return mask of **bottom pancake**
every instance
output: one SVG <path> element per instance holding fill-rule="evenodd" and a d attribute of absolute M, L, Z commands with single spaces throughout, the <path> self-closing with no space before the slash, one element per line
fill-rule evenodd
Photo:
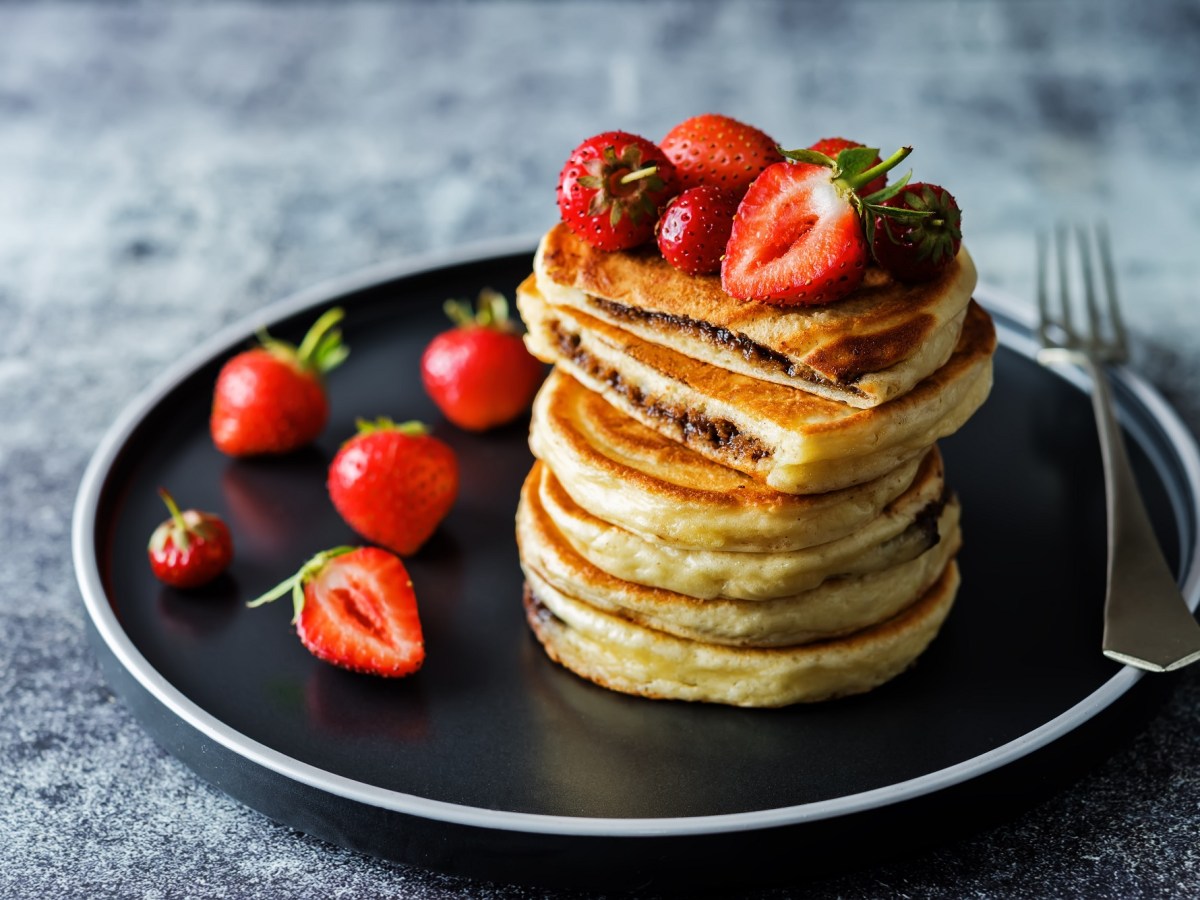
<path fill-rule="evenodd" d="M 525 606 L 528 623 L 550 658 L 582 677 L 609 689 L 650 698 L 708 702 L 748 707 L 775 707 L 823 700 L 865 692 L 893 678 L 909 667 L 933 640 L 953 605 L 960 579 L 957 564 L 951 560 L 940 577 L 919 600 L 889 620 L 841 638 L 794 647 L 736 648 L 683 639 L 635 624 L 556 591 L 538 597 L 526 583 Z"/>

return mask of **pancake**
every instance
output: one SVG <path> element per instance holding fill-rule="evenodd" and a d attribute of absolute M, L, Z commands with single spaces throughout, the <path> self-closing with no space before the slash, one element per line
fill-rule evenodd
<path fill-rule="evenodd" d="M 577 310 L 547 306 L 532 275 L 517 290 L 518 305 L 528 329 L 525 341 L 536 357 L 556 364 L 630 416 L 719 463 L 760 478 L 776 490 L 791 493 L 818 493 L 872 481 L 923 453 L 940 438 L 957 431 L 986 399 L 991 385 L 995 332 L 989 315 L 972 300 L 955 351 L 943 366 L 902 396 L 872 409 L 859 409 L 800 390 L 730 372 L 645 341 Z"/>
<path fill-rule="evenodd" d="M 935 541 L 915 557 L 869 574 L 836 576 L 822 581 L 817 587 L 791 595 L 762 600 L 700 599 L 657 587 L 645 586 L 616 577 L 589 562 L 558 529 L 542 505 L 532 478 L 526 485 L 517 513 L 517 534 L 522 569 L 536 596 L 546 597 L 555 591 L 636 623 L 683 638 L 733 646 L 765 647 L 795 645 L 847 634 L 889 618 L 914 602 L 934 582 L 961 546 L 958 502 L 947 502 L 933 526 Z"/>
<path fill-rule="evenodd" d="M 646 539 L 661 540 L 678 547 L 733 550 L 786 551 L 838 540 L 877 517 L 886 505 L 910 487 L 922 459 L 914 458 L 872 481 L 843 490 L 809 495 L 784 494 L 746 474 L 719 464 L 635 420 L 557 368 L 544 383 L 534 403 L 529 438 L 533 453 L 548 464 L 573 501 L 592 515 Z M 935 447 L 930 465 L 942 466 Z"/>
<path fill-rule="evenodd" d="M 874 519 L 852 533 L 837 540 L 798 550 L 771 552 L 681 549 L 659 541 L 647 540 L 594 517 L 573 502 L 547 467 L 538 461 L 527 479 L 526 493 L 536 492 L 540 507 L 575 551 L 596 567 L 617 578 L 702 599 L 719 598 L 758 600 L 789 596 L 812 589 L 831 576 L 879 571 L 921 555 L 937 541 L 937 520 L 942 511 L 944 486 L 940 471 L 928 466 L 911 487 Z"/>
<path fill-rule="evenodd" d="M 650 698 L 709 702 L 750 707 L 774 707 L 825 700 L 869 691 L 906 670 L 934 639 L 953 603 L 959 583 L 957 564 L 951 561 L 933 585 L 914 603 L 889 620 L 843 637 L 797 646 L 761 648 L 739 648 L 679 638 L 611 614 L 555 590 L 538 595 L 527 582 L 525 596 L 526 619 L 549 657 L 573 672 L 608 689 Z"/>
<path fill-rule="evenodd" d="M 822 306 L 785 308 L 737 300 L 724 292 L 718 275 L 690 276 L 674 268 L 655 250 L 616 252 L 598 251 L 560 222 L 544 236 L 535 255 L 534 272 L 541 292 L 551 306 L 572 308 L 676 352 L 751 377 L 803 390 L 860 408 L 871 408 L 903 394 L 945 363 L 955 346 L 978 274 L 965 248 L 937 279 L 920 285 L 903 285 L 875 266 L 869 267 L 861 287 L 838 302 Z"/>

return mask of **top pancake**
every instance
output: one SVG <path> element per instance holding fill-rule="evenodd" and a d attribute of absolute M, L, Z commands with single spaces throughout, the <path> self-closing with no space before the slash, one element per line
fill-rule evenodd
<path fill-rule="evenodd" d="M 560 222 L 543 237 L 533 263 L 538 287 L 548 304 L 573 308 L 680 353 L 755 378 L 801 389 L 860 408 L 870 408 L 903 394 L 946 362 L 955 348 L 977 275 L 966 249 L 937 280 L 919 285 L 901 285 L 875 266 L 868 268 L 863 285 L 845 298 L 825 306 L 785 308 L 735 299 L 723 291 L 718 276 L 693 276 L 680 272 L 654 251 L 605 252 L 593 248 Z"/>
<path fill-rule="evenodd" d="M 651 343 L 572 308 L 548 306 L 533 275 L 517 288 L 517 304 L 527 328 L 526 344 L 535 356 L 560 367 L 628 415 L 714 461 L 756 477 L 777 491 L 799 494 L 830 491 L 870 481 L 925 452 L 933 443 L 959 429 L 985 400 L 991 387 L 996 333 L 987 312 L 970 302 L 959 341 L 949 360 L 910 391 L 881 406 L 862 409 L 723 369 Z"/>

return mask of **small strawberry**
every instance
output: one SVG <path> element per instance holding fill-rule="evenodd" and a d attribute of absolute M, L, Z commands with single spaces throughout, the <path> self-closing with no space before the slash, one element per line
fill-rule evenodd
<path fill-rule="evenodd" d="M 562 218 L 573 231 L 593 246 L 602 250 L 628 249 L 647 242 L 652 238 L 659 207 L 677 191 L 674 167 L 657 145 L 642 137 L 620 131 L 610 131 L 588 138 L 571 153 L 560 174 L 557 197 Z"/>
<path fill-rule="evenodd" d="M 419 669 L 425 658 L 424 641 L 411 579 L 400 558 L 376 547 L 339 547 L 316 554 L 293 576 L 247 605 L 255 608 L 291 592 L 294 609 L 293 623 L 302 644 L 317 658 L 349 670 L 388 677 L 406 676 Z"/>
<path fill-rule="evenodd" d="M 152 572 L 161 581 L 176 588 L 192 588 L 201 586 L 213 580 L 227 568 L 233 555 L 233 546 L 230 533 L 224 522 L 216 515 L 191 509 L 181 512 L 173 497 L 161 487 L 158 492 L 171 515 L 152 532 L 147 550 Z"/>
<path fill-rule="evenodd" d="M 687 189 L 671 201 L 665 209 L 660 219 L 657 231 L 657 243 L 663 255 L 675 268 L 692 275 L 708 274 L 719 271 L 738 206 L 738 196 L 710 184 Z"/>
<path fill-rule="evenodd" d="M 920 218 L 900 220 L 882 213 L 873 217 L 872 250 L 877 263 L 900 281 L 915 282 L 931 280 L 954 261 L 961 243 L 961 212 L 953 196 L 941 186 L 924 183 L 909 183 L 881 205 L 890 209 L 903 209 L 928 214 Z"/>
<path fill-rule="evenodd" d="M 903 160 L 912 150 L 906 146 L 878 165 L 870 165 L 878 151 L 873 148 L 853 148 L 841 151 L 836 159 L 808 149 L 783 152 L 789 160 L 769 167 L 754 181 L 740 204 L 722 265 L 722 284 L 726 292 L 737 298 L 752 299 L 783 306 L 827 304 L 847 294 L 861 283 L 869 257 L 869 244 L 862 220 L 865 211 L 880 209 L 877 203 L 906 183 L 907 176 L 890 189 L 862 198 L 856 191 Z"/>
<path fill-rule="evenodd" d="M 343 361 L 348 354 L 336 325 L 343 317 L 343 310 L 336 308 L 325 312 L 311 328 L 298 347 L 270 338 L 264 331 L 260 337 L 261 346 L 238 354 L 225 363 L 217 378 L 210 418 L 210 432 L 218 450 L 232 456 L 288 453 L 314 440 L 325 426 L 328 416 L 328 404 L 322 376 Z"/>
<path fill-rule="evenodd" d="M 424 389 L 451 423 L 468 430 L 481 431 L 510 422 L 528 410 L 545 374 L 545 366 L 530 354 L 508 313 L 508 305 L 503 295 L 489 289 L 480 293 L 476 311 L 463 301 L 446 301 L 445 310 L 457 327 L 438 334 L 426 348 L 421 359 L 421 374 Z"/>
<path fill-rule="evenodd" d="M 680 187 L 684 189 L 701 185 L 712 185 L 741 194 L 766 167 L 782 160 L 775 141 L 760 130 L 726 116 L 710 113 L 693 117 L 675 126 L 659 144 L 676 168 Z"/>
<path fill-rule="evenodd" d="M 810 146 L 810 150 L 816 151 L 834 159 L 844 150 L 863 147 L 863 144 L 839 137 L 825 138 Z M 882 174 L 857 190 L 860 196 L 866 196 L 886 188 L 886 174 Z M 871 167 L 879 164 L 883 161 L 877 153 L 871 162 Z"/>
<path fill-rule="evenodd" d="M 430 435 L 423 424 L 411 422 L 398 425 L 385 417 L 372 422 L 359 420 L 357 434 L 342 445 L 329 467 L 327 481 L 328 492 L 334 507 L 349 526 L 364 537 L 402 555 L 414 554 L 432 534 L 451 508 L 457 496 L 459 481 L 458 463 L 454 451 L 446 444 Z"/>

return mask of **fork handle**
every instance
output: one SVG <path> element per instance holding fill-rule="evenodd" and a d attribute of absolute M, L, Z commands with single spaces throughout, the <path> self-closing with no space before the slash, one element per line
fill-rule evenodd
<path fill-rule="evenodd" d="M 1150 671 L 1170 671 L 1200 659 L 1200 625 L 1191 613 L 1160 548 L 1129 463 L 1122 435 L 1115 415 L 1111 388 L 1103 366 L 1086 357 L 1082 362 L 1093 382 L 1092 403 L 1097 422 L 1104 468 L 1107 511 L 1108 562 L 1103 643 L 1103 653 L 1111 659 Z"/>

